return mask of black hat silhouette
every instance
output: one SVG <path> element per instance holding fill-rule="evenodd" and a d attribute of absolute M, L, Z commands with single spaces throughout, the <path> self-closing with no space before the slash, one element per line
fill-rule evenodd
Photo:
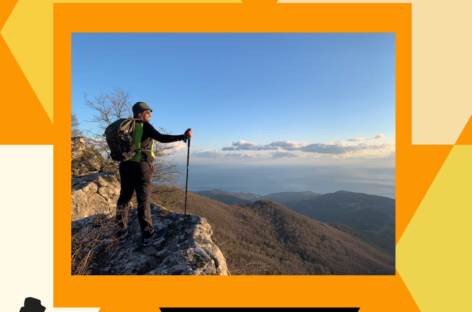
<path fill-rule="evenodd" d="M 24 308 L 23 306 L 20 310 L 20 312 L 43 312 L 47 309 L 45 307 L 41 305 L 41 301 L 37 299 L 30 297 L 29 297 L 25 299 Z"/>

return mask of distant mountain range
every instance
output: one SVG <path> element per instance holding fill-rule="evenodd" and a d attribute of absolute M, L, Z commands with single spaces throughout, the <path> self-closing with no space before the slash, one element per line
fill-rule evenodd
<path fill-rule="evenodd" d="M 333 193 L 325 194 L 316 198 L 300 202 L 291 209 L 299 213 L 323 222 L 341 223 L 362 231 L 373 232 L 380 234 L 394 241 L 395 239 L 395 200 L 387 197 L 342 191 Z"/>
<path fill-rule="evenodd" d="M 263 196 L 250 193 L 231 192 L 229 191 L 215 189 L 206 191 L 195 192 L 196 194 L 231 205 L 243 203 L 249 203 L 264 199 L 268 199 L 276 202 L 286 206 L 290 208 L 298 203 L 318 197 L 323 194 L 309 192 L 311 191 L 299 192 L 284 192 L 272 193 L 268 195 Z"/>
<path fill-rule="evenodd" d="M 264 196 L 257 195 L 249 193 L 239 193 L 220 190 L 207 191 L 197 192 L 197 194 L 231 205 L 242 203 L 249 203 L 263 199 L 268 199 L 281 204 L 300 214 L 323 222 L 338 223 L 345 225 L 362 232 L 370 237 L 371 241 L 375 241 L 377 246 L 394 255 L 395 247 L 395 200 L 390 198 L 380 196 L 344 191 L 339 191 L 334 193 L 322 194 L 310 192 L 284 192 L 274 193 Z M 338 226 L 339 229 L 349 232 L 349 228 Z"/>
<path fill-rule="evenodd" d="M 187 212 L 204 217 L 211 226 L 214 233 L 212 239 L 224 254 L 231 274 L 240 275 L 346 275 L 395 275 L 395 258 L 394 251 L 388 249 L 380 236 L 360 231 L 339 223 L 324 223 L 302 215 L 272 200 L 264 199 L 242 204 L 229 205 L 189 192 Z M 159 203 L 168 203 L 168 207 L 177 212 L 183 212 L 185 194 L 179 190 L 170 198 L 160 197 L 156 194 L 167 194 L 154 185 L 155 191 L 152 201 Z M 255 199 L 257 195 L 251 194 L 238 194 L 222 191 L 212 191 L 202 194 L 213 194 L 232 201 Z M 285 197 L 280 193 L 267 195 L 274 198 L 289 199 L 293 203 L 294 193 L 288 191 Z M 302 192 L 302 197 L 312 198 L 299 203 L 312 200 L 322 196 L 311 192 Z"/>
<path fill-rule="evenodd" d="M 262 196 L 250 193 L 238 193 L 222 190 L 209 190 L 207 191 L 194 192 L 197 194 L 229 205 L 232 205 L 242 203 L 249 203 L 257 201 L 263 199 Z"/>

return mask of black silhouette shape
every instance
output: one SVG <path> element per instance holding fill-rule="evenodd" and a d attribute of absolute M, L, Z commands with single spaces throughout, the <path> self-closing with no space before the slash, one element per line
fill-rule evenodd
<path fill-rule="evenodd" d="M 24 305 L 25 306 L 20 309 L 20 312 L 43 312 L 47 309 L 45 307 L 41 305 L 41 301 L 37 299 L 30 297 L 29 297 L 25 299 Z"/>

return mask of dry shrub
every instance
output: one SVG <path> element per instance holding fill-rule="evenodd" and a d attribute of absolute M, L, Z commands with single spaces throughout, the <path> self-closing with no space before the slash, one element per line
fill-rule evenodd
<path fill-rule="evenodd" d="M 71 257 L 71 271 L 72 275 L 87 275 L 91 274 L 94 266 L 100 265 L 101 262 L 106 261 L 103 256 L 112 253 L 117 249 L 119 241 L 116 239 L 114 234 L 116 228 L 114 218 L 110 218 L 110 215 L 99 214 L 74 222 L 72 228 Z"/>

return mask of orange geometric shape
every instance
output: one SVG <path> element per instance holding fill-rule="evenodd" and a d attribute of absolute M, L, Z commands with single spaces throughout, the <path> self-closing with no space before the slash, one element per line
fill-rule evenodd
<path fill-rule="evenodd" d="M 1 31 L 5 23 L 16 5 L 16 2 L 17 4 L 18 0 L 3 0 L 1 1 L 0 2 L 0 31 Z"/>
<path fill-rule="evenodd" d="M 0 136 L 0 144 L 22 145 L 27 144 L 53 144 L 52 131 L 53 126 L 50 120 L 15 59 L 8 47 L 2 36 L 0 36 L 0 69 L 0 93 L 2 96 L 2 116 L 8 117 L 2 121 L 4 129 L 14 129 L 14 135 L 6 135 Z"/>
<path fill-rule="evenodd" d="M 456 145 L 472 145 L 472 116 L 471 116 L 468 121 L 466 125 L 462 131 L 460 135 L 455 144 Z"/>
<path fill-rule="evenodd" d="M 450 152 L 453 146 L 451 145 L 436 146 L 416 145 L 410 145 L 401 155 L 397 155 L 397 165 L 402 167 L 400 173 L 397 169 L 397 176 L 396 185 L 397 193 L 402 195 L 396 197 L 396 206 L 401 208 L 401 212 L 397 208 L 396 227 L 397 231 L 396 242 L 398 242 L 434 180 L 436 176 Z"/>

